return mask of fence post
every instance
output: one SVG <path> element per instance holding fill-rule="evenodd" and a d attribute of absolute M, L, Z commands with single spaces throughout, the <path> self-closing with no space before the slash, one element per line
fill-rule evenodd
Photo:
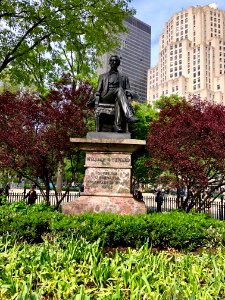
<path fill-rule="evenodd" d="M 222 197 L 219 205 L 219 218 L 220 220 L 224 220 L 224 205 Z"/>

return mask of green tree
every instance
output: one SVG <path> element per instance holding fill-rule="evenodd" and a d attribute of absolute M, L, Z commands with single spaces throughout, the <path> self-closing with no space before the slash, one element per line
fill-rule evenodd
<path fill-rule="evenodd" d="M 158 113 L 156 109 L 146 103 L 142 103 L 134 102 L 133 101 L 132 106 L 133 107 L 135 112 L 135 116 L 139 118 L 140 122 L 133 124 L 131 129 L 133 137 L 136 139 L 146 140 L 150 129 L 150 125 L 153 120 L 157 119 Z M 149 167 L 148 169 L 147 162 L 151 159 L 151 155 L 145 150 L 142 150 L 142 152 L 137 153 L 134 155 L 133 168 L 133 179 L 135 186 L 139 186 L 139 184 L 152 182 L 152 181 L 149 177 L 148 173 Z"/>
<path fill-rule="evenodd" d="M 158 114 L 157 110 L 148 104 L 146 103 L 142 103 L 134 102 L 133 101 L 132 106 L 135 112 L 135 116 L 141 120 L 138 123 L 132 124 L 132 133 L 134 137 L 134 138 L 139 139 L 146 140 L 149 132 L 150 127 L 150 123 L 154 120 L 157 119 Z"/>
<path fill-rule="evenodd" d="M 154 106 L 155 109 L 161 110 L 168 106 L 169 105 L 173 106 L 177 104 L 179 102 L 183 100 L 183 97 L 180 96 L 176 94 L 172 94 L 169 96 L 161 95 L 161 97 L 155 101 Z"/>
<path fill-rule="evenodd" d="M 125 29 L 123 22 L 124 18 L 133 12 L 128 6 L 129 0 L 54 0 L 50 1 L 46 0 L 41 1 L 33 0 L 2 0 L 0 3 L 0 19 L 1 23 L 0 34 L 0 78 L 7 76 L 15 83 L 22 83 L 27 86 L 33 85 L 37 86 L 39 90 L 43 91 L 46 83 L 55 82 L 59 74 L 69 71 L 72 75 L 78 75 L 84 77 L 90 74 L 91 67 L 96 61 L 97 56 L 114 47 L 118 41 L 114 36 Z"/>

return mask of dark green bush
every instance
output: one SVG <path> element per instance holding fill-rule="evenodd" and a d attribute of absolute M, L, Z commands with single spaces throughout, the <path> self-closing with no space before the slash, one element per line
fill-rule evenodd
<path fill-rule="evenodd" d="M 175 211 L 159 214 L 155 213 L 147 215 L 131 216 L 123 216 L 109 213 L 93 214 L 84 214 L 76 216 L 63 215 L 62 213 L 54 212 L 53 208 L 43 205 L 38 205 L 28 206 L 23 203 L 12 204 L 14 205 L 4 205 L 0 207 L 0 235 L 10 234 L 14 240 L 23 240 L 34 243 L 41 242 L 45 234 L 48 233 L 52 236 L 70 239 L 72 235 L 77 239 L 84 238 L 91 243 L 99 238 L 104 246 L 115 247 L 121 246 L 138 247 L 142 245 L 147 241 L 154 247 L 161 248 L 172 247 L 176 249 L 183 249 L 192 250 L 204 246 L 216 246 L 220 244 L 225 244 L 225 231 L 224 222 L 213 219 L 204 214 L 188 213 Z"/>
<path fill-rule="evenodd" d="M 0 207 L 0 235 L 5 236 L 3 235 L 9 234 L 12 240 L 16 240 L 27 241 L 33 243 L 38 243 L 43 241 L 42 235 L 50 231 L 50 221 L 52 212 L 52 208 L 49 208 L 42 204 L 38 205 L 28 206 L 23 202 L 14 202 L 16 203 L 4 205 Z"/>
<path fill-rule="evenodd" d="M 150 215 L 130 216 L 123 216 L 111 214 L 85 214 L 73 217 L 67 216 L 63 217 L 59 216 L 60 220 L 54 219 L 51 224 L 51 228 L 54 233 L 59 234 L 65 238 L 72 233 L 76 238 L 83 237 L 91 242 L 100 238 L 104 245 L 112 247 L 123 246 L 138 247 L 147 241 L 154 247 L 164 248 L 171 247 L 178 249 L 186 249 L 190 250 L 205 246 L 212 246 L 225 243 L 225 235 L 224 222 L 210 218 L 204 214 L 187 213 L 175 211 L 161 214 L 154 213 Z"/>

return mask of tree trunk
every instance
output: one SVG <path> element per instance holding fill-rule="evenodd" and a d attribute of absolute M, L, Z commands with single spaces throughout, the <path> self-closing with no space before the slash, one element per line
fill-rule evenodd
<path fill-rule="evenodd" d="M 62 191 L 63 178 L 64 170 L 64 158 L 62 157 L 58 164 L 57 176 L 56 189 L 58 194 L 60 194 Z"/>

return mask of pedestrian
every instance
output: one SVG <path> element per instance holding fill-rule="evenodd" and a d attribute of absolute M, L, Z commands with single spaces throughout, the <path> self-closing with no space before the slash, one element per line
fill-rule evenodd
<path fill-rule="evenodd" d="M 143 201 L 143 196 L 141 191 L 139 190 L 138 190 L 137 194 L 136 198 L 137 196 L 137 200 Z"/>
<path fill-rule="evenodd" d="M 7 183 L 5 189 L 5 194 L 7 198 L 9 195 L 10 185 L 11 184 Z"/>
<path fill-rule="evenodd" d="M 35 190 L 35 186 L 32 186 L 32 187 L 25 197 L 25 199 L 28 198 L 28 200 L 27 204 L 30 205 L 35 204 L 35 202 L 37 198 L 37 194 Z"/>
<path fill-rule="evenodd" d="M 161 191 L 158 191 L 156 197 L 155 196 L 155 200 L 157 203 L 157 212 L 161 212 L 161 208 L 163 201 L 163 195 Z"/>

